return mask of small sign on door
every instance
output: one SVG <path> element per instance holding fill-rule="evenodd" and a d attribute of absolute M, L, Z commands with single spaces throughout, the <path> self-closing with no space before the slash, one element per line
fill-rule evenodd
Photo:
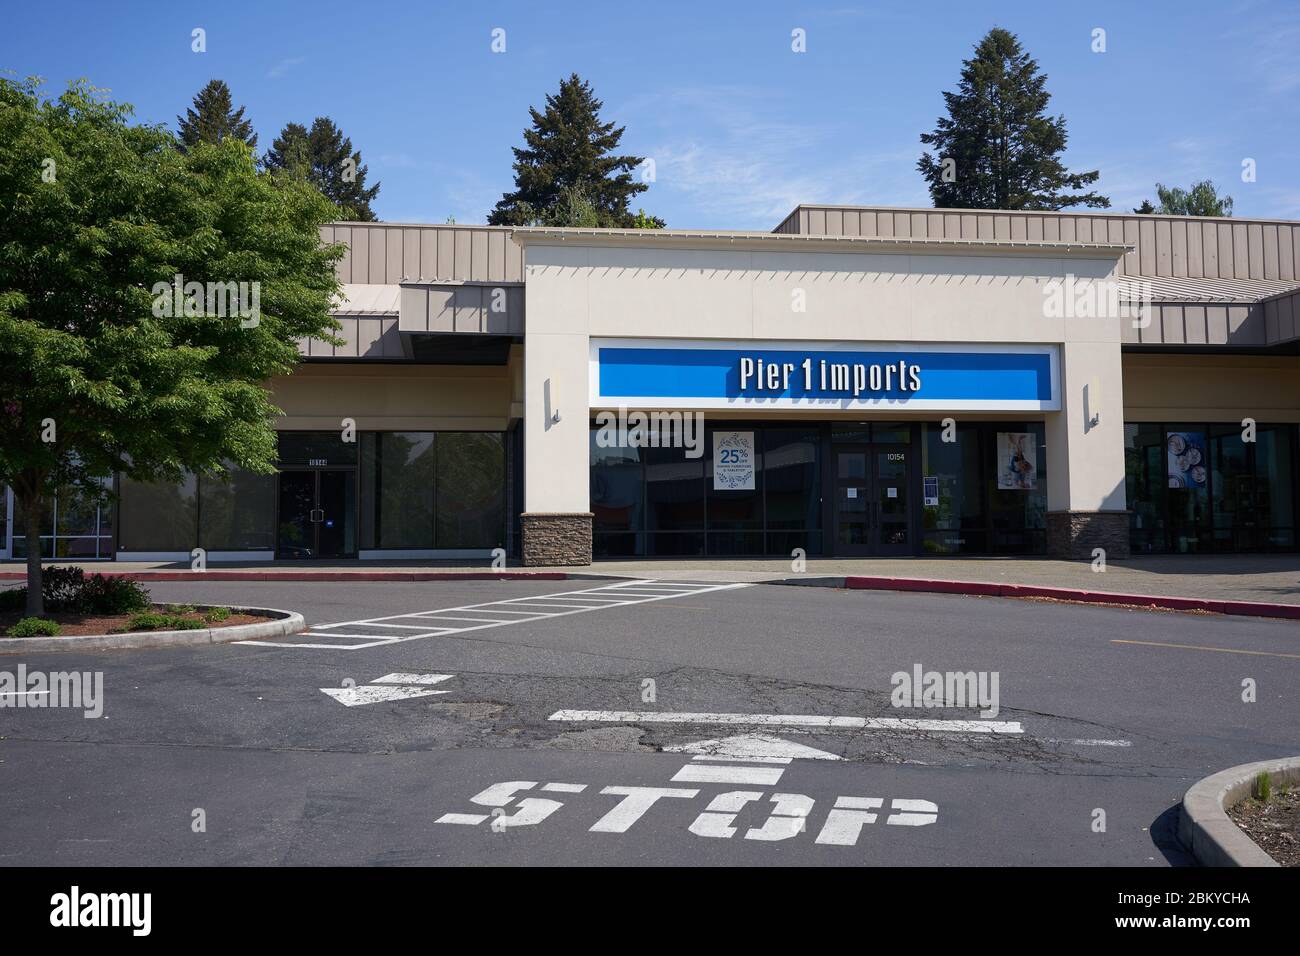
<path fill-rule="evenodd" d="M 846 489 L 847 493 L 847 498 L 852 499 L 856 499 L 858 490 L 856 487 L 850 487 Z"/>
<path fill-rule="evenodd" d="M 929 507 L 935 507 L 939 506 L 938 477 L 923 477 L 923 486 L 924 506 Z"/>
<path fill-rule="evenodd" d="M 893 499 L 898 497 L 898 489 L 895 487 L 887 487 L 887 497 Z"/>

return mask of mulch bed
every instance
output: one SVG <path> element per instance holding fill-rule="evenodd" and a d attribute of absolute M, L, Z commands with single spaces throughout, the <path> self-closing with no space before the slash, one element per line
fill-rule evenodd
<path fill-rule="evenodd" d="M 1286 794 L 1275 783 L 1273 792 L 1267 804 L 1249 797 L 1227 811 L 1230 818 L 1254 842 L 1280 864 L 1287 867 L 1300 867 L 1300 787 L 1292 786 Z"/>
<path fill-rule="evenodd" d="M 75 636 L 106 635 L 117 629 L 126 627 L 133 614 L 105 615 L 89 615 L 70 613 L 53 613 L 45 616 L 61 625 L 58 637 Z M 218 628 L 264 622 L 267 618 L 233 612 L 227 619 L 210 624 L 204 623 L 202 628 Z M 26 615 L 20 613 L 0 613 L 0 637 L 8 636 L 4 633 Z M 193 620 L 202 620 L 202 611 L 178 615 Z M 169 614 L 166 605 L 154 605 L 152 610 L 159 613 Z M 147 631 L 134 631 L 125 633 L 147 633 Z M 152 630 L 172 630 L 169 627 Z"/>

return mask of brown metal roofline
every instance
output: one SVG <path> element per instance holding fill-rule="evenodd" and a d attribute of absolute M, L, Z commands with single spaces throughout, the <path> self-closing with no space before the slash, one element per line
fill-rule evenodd
<path fill-rule="evenodd" d="M 1015 252 L 1051 255 L 1080 255 L 1090 258 L 1114 258 L 1129 252 L 1133 247 L 1127 244 L 1040 240 L 1019 240 L 838 236 L 762 232 L 649 229 L 609 229 L 545 227 L 516 227 L 512 237 L 521 247 L 531 242 L 554 243 L 576 241 L 626 246 L 647 244 L 716 249 L 724 242 L 737 248 L 769 248 L 775 245 L 802 245 L 918 251 L 936 254 L 951 253 L 958 250 L 975 254 Z"/>
<path fill-rule="evenodd" d="M 1295 225 L 1300 224 L 1300 220 L 1256 218 L 1193 216 L 1172 214 L 1124 212 L 1080 209 L 1041 210 L 986 208 L 938 207 L 907 207 L 876 205 L 800 203 L 778 224 L 777 229 L 798 215 L 800 210 L 839 210 L 860 212 L 869 211 L 916 214 L 971 214 L 1045 216 L 1074 216 L 1092 218 L 1133 218 L 1150 221 L 1160 220 L 1185 222 L 1192 221 L 1219 223 Z"/>

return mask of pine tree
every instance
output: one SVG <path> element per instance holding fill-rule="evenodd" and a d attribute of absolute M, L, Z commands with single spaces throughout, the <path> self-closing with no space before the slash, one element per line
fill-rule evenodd
<path fill-rule="evenodd" d="M 601 227 L 635 227 L 638 218 L 629 209 L 630 200 L 650 187 L 633 179 L 632 172 L 644 159 L 616 153 L 625 128 L 602 122 L 599 114 L 604 104 L 595 98 L 591 86 L 575 73 L 561 83 L 557 94 L 547 95 L 544 113 L 530 107 L 533 128 L 524 131 L 525 147 L 514 149 L 515 190 L 504 194 L 487 219 L 493 225 L 519 225 L 562 221 L 585 202 L 590 204 Z M 642 219 L 661 229 L 664 221 L 655 217 Z"/>
<path fill-rule="evenodd" d="M 935 207 L 1000 209 L 1055 210 L 1077 205 L 1109 207 L 1109 199 L 1095 192 L 1075 192 L 1098 181 L 1099 171 L 1069 173 L 1059 158 L 1068 141 L 1064 116 L 1050 117 L 1045 113 L 1050 97 L 1036 62 L 1022 49 L 1016 35 L 995 27 L 977 44 L 973 58 L 964 61 L 958 92 L 943 92 L 949 116 L 939 117 L 935 131 L 919 137 L 935 154 L 924 153 L 916 166 L 927 181 Z"/>
<path fill-rule="evenodd" d="M 288 123 L 262 159 L 264 167 L 274 173 L 288 175 L 311 183 L 340 208 L 342 218 L 348 221 L 377 221 L 371 205 L 379 190 L 380 183 L 368 188 L 364 185 L 369 168 L 362 164 L 360 151 L 354 151 L 351 142 L 328 117 L 316 117 L 309 132 L 302 124 Z"/>
<path fill-rule="evenodd" d="M 194 97 L 193 106 L 187 110 L 186 115 L 177 117 L 181 150 L 185 151 L 200 142 L 218 143 L 228 138 L 240 139 L 256 150 L 257 137 L 249 121 L 244 119 L 244 107 L 232 110 L 231 90 L 224 81 L 213 79 Z"/>

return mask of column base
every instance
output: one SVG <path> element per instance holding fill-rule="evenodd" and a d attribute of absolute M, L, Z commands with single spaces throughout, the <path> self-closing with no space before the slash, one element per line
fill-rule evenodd
<path fill-rule="evenodd" d="M 592 525 L 593 513 L 525 513 L 521 514 L 523 565 L 528 566 L 590 566 L 592 559 Z"/>
<path fill-rule="evenodd" d="M 1107 559 L 1126 558 L 1130 556 L 1130 511 L 1056 511 L 1047 513 L 1047 546 L 1049 556 L 1071 560 L 1092 560 L 1094 548 L 1103 548 Z"/>

